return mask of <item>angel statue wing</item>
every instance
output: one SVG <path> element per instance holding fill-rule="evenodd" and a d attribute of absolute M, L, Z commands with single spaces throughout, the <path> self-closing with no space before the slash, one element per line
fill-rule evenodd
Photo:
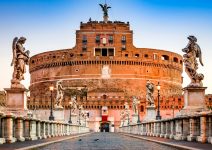
<path fill-rule="evenodd" d="M 107 9 L 108 9 L 112 7 L 108 6 Z"/>
<path fill-rule="evenodd" d="M 14 63 L 15 63 L 16 59 L 16 44 L 18 40 L 18 37 L 15 37 L 13 40 L 12 46 L 13 58 L 11 64 L 12 67 Z"/>
<path fill-rule="evenodd" d="M 101 6 L 101 7 L 103 11 L 104 7 L 102 4 L 98 4 Z"/>
<path fill-rule="evenodd" d="M 204 66 L 202 61 L 202 57 L 201 48 L 200 49 L 199 45 L 197 45 L 197 50 L 196 57 L 199 57 L 199 61 L 202 66 Z"/>

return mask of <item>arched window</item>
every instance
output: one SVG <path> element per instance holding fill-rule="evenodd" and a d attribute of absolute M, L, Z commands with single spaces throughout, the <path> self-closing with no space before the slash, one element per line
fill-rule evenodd
<path fill-rule="evenodd" d="M 167 55 L 162 55 L 161 58 L 163 60 L 169 60 L 169 56 Z"/>
<path fill-rule="evenodd" d="M 175 63 L 178 63 L 178 58 L 176 57 L 174 57 L 173 60 Z"/>

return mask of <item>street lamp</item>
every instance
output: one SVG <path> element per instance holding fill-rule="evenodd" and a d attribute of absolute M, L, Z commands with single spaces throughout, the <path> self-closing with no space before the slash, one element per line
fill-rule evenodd
<path fill-rule="evenodd" d="M 72 124 L 71 115 L 72 102 L 73 103 L 72 101 L 69 102 L 70 108 L 70 115 L 68 123 L 71 124 Z"/>
<path fill-rule="evenodd" d="M 156 120 L 161 120 L 160 111 L 160 84 L 159 81 L 157 86 L 158 94 L 158 108 L 157 113 Z"/>
<path fill-rule="evenodd" d="M 53 83 L 49 88 L 49 89 L 51 92 L 51 106 L 50 113 L 49 120 L 54 120 L 53 111 L 53 98 L 52 93 L 54 89 Z"/>

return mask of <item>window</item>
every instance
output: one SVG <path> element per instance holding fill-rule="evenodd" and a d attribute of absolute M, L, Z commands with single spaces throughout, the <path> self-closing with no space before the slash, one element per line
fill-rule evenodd
<path fill-rule="evenodd" d="M 97 48 L 95 50 L 95 56 L 101 56 L 101 49 Z"/>
<path fill-rule="evenodd" d="M 107 50 L 108 49 L 104 48 L 102 50 L 102 56 L 107 56 Z"/>
<path fill-rule="evenodd" d="M 139 54 L 135 54 L 135 57 L 139 57 Z"/>
<path fill-rule="evenodd" d="M 121 41 L 122 43 L 126 43 L 126 36 L 123 35 Z"/>
<path fill-rule="evenodd" d="M 88 36 L 84 35 L 83 34 L 82 43 L 86 44 L 87 42 L 87 37 Z"/>
<path fill-rule="evenodd" d="M 126 45 L 122 45 L 122 50 L 126 50 Z"/>
<path fill-rule="evenodd" d="M 108 40 L 111 45 L 113 42 L 113 36 L 110 35 Z"/>
<path fill-rule="evenodd" d="M 106 99 L 107 97 L 108 96 L 104 94 L 103 97 L 103 99 Z"/>
<path fill-rule="evenodd" d="M 169 56 L 167 55 L 162 55 L 161 58 L 163 60 L 167 60 L 168 61 L 169 60 Z"/>
<path fill-rule="evenodd" d="M 114 49 L 108 49 L 109 56 L 114 56 Z"/>
<path fill-rule="evenodd" d="M 158 58 L 157 54 L 153 54 L 153 59 L 155 60 L 159 59 Z"/>
<path fill-rule="evenodd" d="M 128 57 L 128 54 L 125 54 L 125 57 Z"/>
<path fill-rule="evenodd" d="M 178 63 L 178 58 L 174 57 L 173 60 L 175 63 Z"/>
<path fill-rule="evenodd" d="M 148 58 L 148 54 L 145 54 L 144 57 L 147 58 Z"/>
<path fill-rule="evenodd" d="M 86 51 L 87 49 L 87 45 L 83 45 L 82 47 L 82 51 Z"/>
<path fill-rule="evenodd" d="M 96 38 L 96 43 L 100 43 L 100 35 L 97 35 Z"/>

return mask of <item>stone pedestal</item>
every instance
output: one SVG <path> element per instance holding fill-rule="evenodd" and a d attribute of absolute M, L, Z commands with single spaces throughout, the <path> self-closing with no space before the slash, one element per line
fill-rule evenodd
<path fill-rule="evenodd" d="M 130 124 L 128 120 L 129 119 L 125 119 L 124 121 L 123 119 L 123 126 L 128 126 Z"/>
<path fill-rule="evenodd" d="M 198 112 L 206 111 L 208 110 L 206 105 L 205 104 L 204 100 L 205 98 L 205 91 L 206 87 L 187 87 L 183 89 L 184 93 L 184 107 L 177 115 L 177 116 L 181 116 L 194 115 L 200 113 Z"/>
<path fill-rule="evenodd" d="M 6 93 L 6 101 L 7 111 L 12 112 L 16 114 L 27 115 L 23 112 L 26 112 L 27 108 L 27 104 L 26 89 L 24 88 L 7 88 L 5 89 Z"/>
<path fill-rule="evenodd" d="M 64 109 L 55 109 L 53 112 L 53 114 L 55 121 L 65 121 L 65 113 Z"/>
<path fill-rule="evenodd" d="M 143 121 L 146 122 L 150 121 L 154 121 L 156 117 L 156 115 L 155 106 L 147 106 L 146 109 L 147 109 L 146 114 Z"/>
<path fill-rule="evenodd" d="M 137 124 L 138 118 L 138 114 L 133 114 L 132 117 L 132 124 Z"/>
<path fill-rule="evenodd" d="M 71 114 L 72 125 L 73 124 L 78 124 L 78 119 L 77 114 Z"/>

